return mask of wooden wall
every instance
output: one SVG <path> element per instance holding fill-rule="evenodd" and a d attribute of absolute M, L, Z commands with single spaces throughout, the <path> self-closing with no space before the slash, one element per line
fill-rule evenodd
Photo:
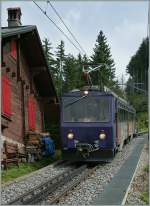
<path fill-rule="evenodd" d="M 17 60 L 11 56 L 10 51 L 11 50 L 10 45 L 10 41 L 3 43 L 3 62 L 5 62 L 5 66 L 2 66 L 2 76 L 7 75 L 10 81 L 11 89 L 11 112 L 12 112 L 10 120 L 8 124 L 8 128 L 5 128 L 2 132 L 3 135 L 19 143 L 24 143 L 24 135 L 28 133 L 29 132 L 28 117 L 28 99 L 30 95 L 33 95 L 35 102 L 36 111 L 35 114 L 35 131 L 37 132 L 41 132 L 42 130 L 42 121 L 41 116 L 42 108 L 42 104 L 38 99 L 35 94 L 37 94 L 37 92 L 35 88 L 34 83 L 32 80 L 32 75 L 29 71 L 29 67 L 26 60 L 20 47 L 20 58 L 19 62 L 20 66 L 20 74 L 18 74 L 17 69 Z M 33 88 L 31 91 L 31 83 Z M 24 94 L 24 100 L 23 97 L 23 92 Z M 18 79 L 18 75 L 20 76 Z"/>

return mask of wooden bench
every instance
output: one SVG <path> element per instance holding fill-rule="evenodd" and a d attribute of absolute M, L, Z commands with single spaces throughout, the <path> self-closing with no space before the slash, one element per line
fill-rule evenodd
<path fill-rule="evenodd" d="M 5 169 L 7 169 L 7 165 L 11 163 L 16 164 L 19 168 L 19 164 L 18 151 L 18 145 L 16 144 L 10 143 L 6 141 L 4 143 L 4 149 L 5 157 L 2 161 L 2 165 L 3 164 Z"/>

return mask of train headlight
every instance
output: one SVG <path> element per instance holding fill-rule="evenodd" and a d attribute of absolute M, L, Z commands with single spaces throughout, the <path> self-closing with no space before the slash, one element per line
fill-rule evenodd
<path fill-rule="evenodd" d="M 87 90 L 85 90 L 84 93 L 84 95 L 88 95 L 89 91 Z"/>
<path fill-rule="evenodd" d="M 68 132 L 67 138 L 69 139 L 73 139 L 74 135 L 71 131 L 69 134 Z"/>
<path fill-rule="evenodd" d="M 104 132 L 100 132 L 99 137 L 101 140 L 105 139 L 106 138 L 106 134 Z"/>

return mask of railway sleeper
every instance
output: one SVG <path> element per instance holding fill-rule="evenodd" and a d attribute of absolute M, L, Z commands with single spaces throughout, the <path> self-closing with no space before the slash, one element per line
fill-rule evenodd
<path fill-rule="evenodd" d="M 78 174 L 80 174 L 85 168 L 86 170 L 87 165 L 84 165 L 78 168 L 69 170 L 70 171 L 65 171 L 63 174 L 59 175 L 58 175 L 49 181 L 41 184 L 35 188 L 32 189 L 26 193 L 14 200 L 6 204 L 10 205 L 14 204 L 17 205 L 25 205 L 29 204 L 32 205 L 37 203 L 41 201 L 51 193 L 59 187 L 63 185 L 67 182 L 69 181 Z"/>

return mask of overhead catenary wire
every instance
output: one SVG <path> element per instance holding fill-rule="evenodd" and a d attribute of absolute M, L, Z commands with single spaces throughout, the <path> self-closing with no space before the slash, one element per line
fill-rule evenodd
<path fill-rule="evenodd" d="M 56 9 L 53 4 L 49 1 L 46 2 L 49 3 L 49 4 L 55 13 L 61 21 L 72 37 L 79 46 L 80 48 L 83 52 L 84 53 L 86 54 L 86 52 L 81 45 L 75 36 L 71 31 L 70 29 L 66 24 Z"/>
<path fill-rule="evenodd" d="M 65 33 L 57 24 L 53 21 L 41 7 L 33 0 L 33 2 L 40 10 L 51 22 L 51 24 L 52 22 L 55 26 L 66 38 L 79 52 L 79 53 L 83 53 L 74 43 Z"/>

